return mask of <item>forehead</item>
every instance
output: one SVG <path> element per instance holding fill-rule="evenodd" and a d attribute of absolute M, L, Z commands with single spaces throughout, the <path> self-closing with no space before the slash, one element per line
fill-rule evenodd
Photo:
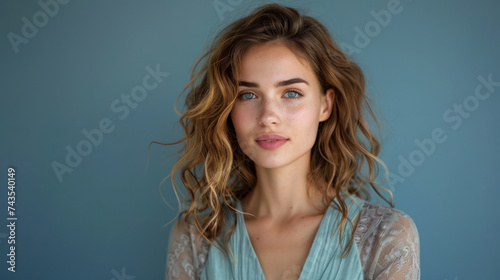
<path fill-rule="evenodd" d="M 283 79 L 290 78 L 290 76 L 300 76 L 310 80 L 316 78 L 314 73 L 310 65 L 307 60 L 303 59 L 281 42 L 273 41 L 251 47 L 243 54 L 241 62 L 239 66 L 239 73 L 240 79 L 245 80 L 251 79 L 255 80 L 276 79 Z"/>

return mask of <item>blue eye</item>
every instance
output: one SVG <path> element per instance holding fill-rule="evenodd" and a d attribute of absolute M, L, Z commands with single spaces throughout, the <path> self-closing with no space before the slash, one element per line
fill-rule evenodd
<path fill-rule="evenodd" d="M 298 98 L 302 96 L 302 94 L 300 92 L 292 90 L 293 91 L 289 91 L 285 93 L 285 97 L 292 98 Z M 292 94 L 289 94 L 290 93 Z"/>
<path fill-rule="evenodd" d="M 253 99 L 255 95 L 253 94 L 255 93 L 250 92 L 247 92 L 240 94 L 239 97 L 245 100 L 252 99 Z"/>

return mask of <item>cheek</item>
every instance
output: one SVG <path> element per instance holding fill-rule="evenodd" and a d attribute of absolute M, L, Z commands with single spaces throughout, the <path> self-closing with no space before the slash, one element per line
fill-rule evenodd
<path fill-rule="evenodd" d="M 235 130 L 237 131 L 240 125 L 239 126 L 240 122 L 241 124 L 240 115 L 237 108 L 233 108 L 231 112 L 231 119 Z"/>
<path fill-rule="evenodd" d="M 231 118 L 236 134 L 238 138 L 242 136 L 241 134 L 245 132 L 248 128 L 249 124 L 250 124 L 251 116 L 250 111 L 246 110 L 240 106 L 234 106 L 232 111 L 231 112 Z"/>
<path fill-rule="evenodd" d="M 246 154 L 249 158 L 253 159 L 254 154 L 256 153 L 254 145 L 254 141 L 251 134 L 253 127 L 253 121 L 255 121 L 255 117 L 252 113 L 252 111 L 247 109 L 243 107 L 235 106 L 231 113 L 231 117 L 232 121 L 235 131 L 238 144 L 245 155 Z"/>
<path fill-rule="evenodd" d="M 318 128 L 319 124 L 319 108 L 311 104 L 308 106 L 304 104 L 306 106 L 299 106 L 295 108 L 290 108 L 287 111 L 287 118 L 291 123 L 295 129 L 297 134 L 301 136 L 300 138 L 302 144 L 310 144 L 310 142 L 315 142 Z"/>

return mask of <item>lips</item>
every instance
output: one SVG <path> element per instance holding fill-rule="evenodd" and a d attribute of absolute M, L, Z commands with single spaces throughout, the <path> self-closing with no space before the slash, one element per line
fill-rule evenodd
<path fill-rule="evenodd" d="M 287 142 L 288 139 L 282 136 L 275 134 L 261 134 L 263 135 L 259 135 L 256 139 L 256 143 L 257 141 L 258 145 L 265 149 L 270 150 L 278 148 Z"/>
<path fill-rule="evenodd" d="M 286 140 L 286 138 L 280 135 L 276 134 L 260 134 L 255 140 L 255 141 L 259 141 L 276 140 Z"/>

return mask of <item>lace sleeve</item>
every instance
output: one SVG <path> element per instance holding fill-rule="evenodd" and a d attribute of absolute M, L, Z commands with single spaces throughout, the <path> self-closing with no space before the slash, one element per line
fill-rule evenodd
<path fill-rule="evenodd" d="M 188 225 L 184 222 L 178 222 L 173 226 L 170 234 L 167 257 L 166 272 L 166 280 L 195 280 L 200 278 L 201 271 L 204 265 L 209 246 L 198 235 L 194 234 L 195 231 L 193 227 Z"/>
<path fill-rule="evenodd" d="M 368 203 L 364 217 L 360 222 L 360 227 L 362 239 L 360 256 L 364 264 L 365 278 L 376 280 L 416 280 L 420 279 L 420 258 L 419 237 L 417 229 L 412 219 L 404 213 L 395 209 L 379 205 L 369 204 Z"/>

